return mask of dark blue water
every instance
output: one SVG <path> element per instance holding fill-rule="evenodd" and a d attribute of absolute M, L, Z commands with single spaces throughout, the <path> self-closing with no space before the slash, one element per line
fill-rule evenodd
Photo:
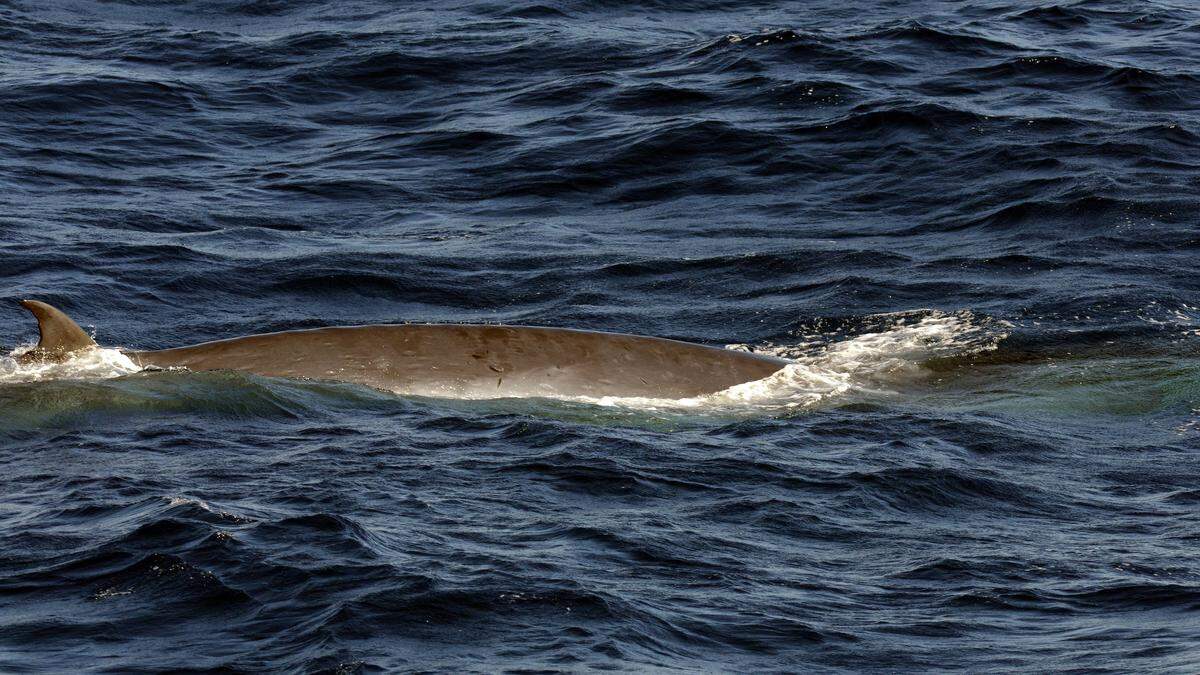
<path fill-rule="evenodd" d="M 34 323 L 15 302 L 29 296 L 61 306 L 108 346 L 159 348 L 272 330 L 376 322 L 501 322 L 633 332 L 784 354 L 797 360 L 782 380 L 701 402 L 408 399 L 360 387 L 219 373 L 124 373 L 112 364 L 35 371 L 0 358 L 0 672 L 665 670 L 760 671 L 1064 670 L 1197 672 L 1200 660 L 1200 8 L 1186 2 L 577 2 L 353 2 L 0 0 L 0 344 L 5 354 L 36 339 Z"/>

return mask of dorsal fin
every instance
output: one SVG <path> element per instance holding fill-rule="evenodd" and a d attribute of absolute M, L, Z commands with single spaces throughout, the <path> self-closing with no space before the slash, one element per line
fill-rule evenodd
<path fill-rule="evenodd" d="M 30 311 L 38 321 L 40 333 L 40 339 L 36 348 L 22 355 L 20 360 L 24 362 L 33 361 L 60 360 L 70 353 L 78 350 L 96 346 L 94 340 L 85 332 L 67 315 L 50 305 L 39 301 L 23 300 L 20 304 Z"/>

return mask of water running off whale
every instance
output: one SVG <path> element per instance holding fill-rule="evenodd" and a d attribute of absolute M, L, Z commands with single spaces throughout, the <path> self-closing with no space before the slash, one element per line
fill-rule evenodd
<path fill-rule="evenodd" d="M 42 302 L 21 303 L 37 316 L 42 333 L 39 344 L 0 361 L 0 382 L 66 378 L 113 377 L 148 369 L 231 370 L 270 376 L 350 382 L 400 394 L 466 399 L 544 397 L 642 408 L 735 406 L 806 407 L 859 394 L 887 394 L 896 385 L 923 375 L 922 362 L 934 357 L 991 348 L 1002 335 L 982 327 L 967 313 L 924 312 L 884 316 L 879 330 L 797 352 L 796 347 L 751 351 L 745 346 L 723 349 L 651 337 L 564 329 L 481 325 L 387 325 L 323 328 L 248 336 L 159 351 L 102 349 L 64 313 Z"/>

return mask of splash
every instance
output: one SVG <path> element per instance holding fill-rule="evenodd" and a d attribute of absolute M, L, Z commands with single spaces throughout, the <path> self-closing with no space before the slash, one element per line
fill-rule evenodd
<path fill-rule="evenodd" d="M 710 408 L 721 409 L 752 408 L 801 409 L 830 404 L 881 398 L 899 394 L 905 385 L 919 382 L 931 373 L 923 364 L 934 358 L 974 353 L 994 349 L 1007 334 L 1008 324 L 979 318 L 969 312 L 921 312 L 880 315 L 871 318 L 883 323 L 882 329 L 814 348 L 811 341 L 802 346 L 801 355 L 797 356 L 798 346 L 789 345 L 749 350 L 791 359 L 791 363 L 767 378 L 737 385 L 710 395 L 684 399 L 661 399 L 637 397 L 608 397 L 584 399 L 600 405 L 658 409 L 683 408 Z M 730 345 L 736 349 L 748 349 L 743 345 Z"/>
<path fill-rule="evenodd" d="M 142 369 L 117 349 L 96 348 L 83 350 L 74 353 L 66 360 L 59 362 L 46 362 L 20 363 L 18 358 L 33 346 L 19 347 L 7 356 L 0 357 L 0 384 L 32 382 L 63 379 L 108 379 L 137 372 Z"/>

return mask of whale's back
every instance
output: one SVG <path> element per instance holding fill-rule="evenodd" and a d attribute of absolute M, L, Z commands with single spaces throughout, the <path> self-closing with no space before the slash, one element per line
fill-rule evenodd
<path fill-rule="evenodd" d="M 779 359 L 667 339 L 570 329 L 487 325 L 435 325 L 414 324 L 337 327 L 262 334 L 166 350 L 128 353 L 142 366 L 183 367 L 193 370 L 237 370 L 272 376 L 348 381 L 403 394 L 463 398 L 604 396 L 684 398 L 711 393 L 770 375 L 787 363 Z"/>

